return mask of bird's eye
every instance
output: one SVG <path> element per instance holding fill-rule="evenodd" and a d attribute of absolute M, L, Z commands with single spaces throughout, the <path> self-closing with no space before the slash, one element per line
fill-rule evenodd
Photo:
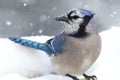
<path fill-rule="evenodd" d="M 71 17 L 74 19 L 77 19 L 81 17 L 78 16 L 76 15 Z"/>

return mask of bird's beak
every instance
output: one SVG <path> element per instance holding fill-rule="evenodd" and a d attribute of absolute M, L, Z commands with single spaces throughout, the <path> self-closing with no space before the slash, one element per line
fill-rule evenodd
<path fill-rule="evenodd" d="M 59 16 L 54 19 L 57 21 L 61 21 L 69 23 L 69 20 L 67 16 L 63 15 L 64 16 Z"/>

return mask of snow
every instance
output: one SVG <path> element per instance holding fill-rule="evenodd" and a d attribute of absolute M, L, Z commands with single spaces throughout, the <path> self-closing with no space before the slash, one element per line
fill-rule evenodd
<path fill-rule="evenodd" d="M 113 18 L 116 16 L 117 12 L 115 11 L 114 11 L 109 15 Z"/>
<path fill-rule="evenodd" d="M 113 11 L 113 14 L 116 15 L 118 13 L 115 11 Z"/>
<path fill-rule="evenodd" d="M 31 5 L 35 3 L 35 0 L 19 0 L 20 2 L 24 4 L 24 6 L 27 6 L 28 4 Z"/>
<path fill-rule="evenodd" d="M 59 75 L 48 75 L 40 77 L 32 78 L 27 78 L 22 76 L 18 74 L 6 74 L 8 75 L 4 75 L 0 76 L 0 80 L 73 80 L 71 78 Z"/>
<path fill-rule="evenodd" d="M 30 26 L 33 26 L 33 23 L 30 23 Z"/>
<path fill-rule="evenodd" d="M 34 49 L 24 47 L 16 44 L 12 42 L 7 39 L 0 39 L 0 59 L 0 80 L 71 80 L 73 79 L 64 76 L 58 75 L 47 75 L 39 77 L 33 78 L 26 78 L 29 77 L 33 77 L 30 75 L 36 75 L 35 72 L 39 72 L 38 69 L 46 68 L 46 69 L 51 67 L 51 65 L 47 66 L 45 66 L 47 64 L 50 64 L 49 59 L 49 57 L 45 54 L 44 53 Z M 108 30 L 101 32 L 100 34 L 102 38 L 102 49 L 101 53 L 99 57 L 95 63 L 86 73 L 91 75 L 94 74 L 98 77 L 98 80 L 119 80 L 120 78 L 119 73 L 120 75 L 120 62 L 119 64 L 120 58 L 120 39 L 120 35 L 119 37 L 120 32 L 120 28 L 114 26 L 114 27 Z M 30 37 L 25 37 L 23 38 L 28 39 L 36 41 L 44 42 L 48 39 L 52 38 L 53 37 L 45 36 L 39 36 L 33 37 L 34 36 Z M 23 66 L 17 63 L 26 64 Z M 44 63 L 45 62 L 46 64 L 42 63 L 41 65 L 42 60 L 41 62 L 42 58 Z M 13 69 L 14 67 L 18 67 L 15 70 Z M 23 70 L 21 68 L 22 66 Z M 34 71 L 34 73 L 31 72 Z M 14 61 L 14 65 L 13 63 Z M 46 70 L 45 72 L 47 72 Z M 40 54 L 41 53 L 43 54 Z M 43 66 L 44 64 L 44 67 Z M 10 69 L 11 67 L 11 70 Z M 26 76 L 28 77 L 25 77 Z"/>
<path fill-rule="evenodd" d="M 43 14 L 43 15 L 40 16 L 40 20 L 41 22 L 45 22 L 48 18 L 47 16 Z"/>
<path fill-rule="evenodd" d="M 53 7 L 52 10 L 55 11 L 57 10 L 57 7 Z"/>
<path fill-rule="evenodd" d="M 27 3 L 22 4 L 25 6 L 27 6 Z"/>
<path fill-rule="evenodd" d="M 43 31 L 41 28 L 38 32 L 41 34 Z"/>
<path fill-rule="evenodd" d="M 12 25 L 12 23 L 9 19 L 8 21 L 7 19 L 6 24 L 8 26 Z"/>

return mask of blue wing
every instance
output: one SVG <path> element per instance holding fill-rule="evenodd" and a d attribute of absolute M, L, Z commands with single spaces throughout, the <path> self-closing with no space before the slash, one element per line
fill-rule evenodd
<path fill-rule="evenodd" d="M 62 35 L 59 35 L 49 40 L 45 43 L 41 43 L 29 40 L 25 39 L 17 38 L 9 38 L 10 40 L 15 42 L 16 43 L 21 44 L 21 45 L 33 48 L 40 50 L 42 50 L 46 52 L 47 52 L 48 55 L 53 55 L 51 54 L 57 55 L 63 52 L 65 42 L 66 42 L 64 35 L 60 34 Z"/>
<path fill-rule="evenodd" d="M 51 46 L 53 50 L 55 56 L 56 55 L 63 53 L 64 49 L 64 45 L 66 44 L 66 39 L 64 34 L 60 34 L 62 35 L 59 35 L 52 39 L 49 43 Z"/>

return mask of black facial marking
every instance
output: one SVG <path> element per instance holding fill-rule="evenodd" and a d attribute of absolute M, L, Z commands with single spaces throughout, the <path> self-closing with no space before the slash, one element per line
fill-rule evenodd
<path fill-rule="evenodd" d="M 72 16 L 72 19 L 76 19 L 81 18 L 79 16 L 75 15 L 76 16 Z"/>
<path fill-rule="evenodd" d="M 83 17 L 84 21 L 83 23 L 79 25 L 80 27 L 77 32 L 74 33 L 69 35 L 70 36 L 78 38 L 79 38 L 83 37 L 81 38 L 86 37 L 89 35 L 86 31 L 86 27 L 89 22 L 90 21 L 92 17 L 88 16 L 85 16 Z"/>
<path fill-rule="evenodd" d="M 72 11 L 67 14 L 68 18 L 68 19 L 72 21 L 72 17 L 71 14 L 74 13 L 74 10 Z"/>
<path fill-rule="evenodd" d="M 85 32 L 80 32 L 82 33 L 75 32 L 77 33 L 71 34 L 68 35 L 76 38 L 83 38 L 89 36 L 89 33 Z"/>

